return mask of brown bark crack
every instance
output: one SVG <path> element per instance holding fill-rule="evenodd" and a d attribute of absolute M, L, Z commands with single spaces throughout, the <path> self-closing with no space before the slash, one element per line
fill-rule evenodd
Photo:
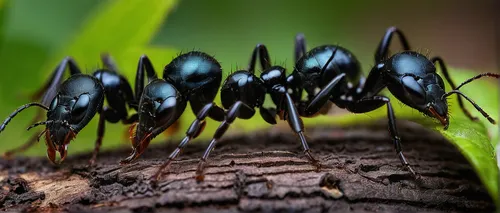
<path fill-rule="evenodd" d="M 117 211 L 134 212 L 153 211 L 157 212 L 170 211 L 246 212 L 263 211 L 326 212 L 494 212 L 494 205 L 469 164 L 454 147 L 440 136 L 412 123 L 399 121 L 405 154 L 412 165 L 422 176 L 422 180 L 415 180 L 401 165 L 395 153 L 384 122 L 369 127 L 333 128 L 316 128 L 307 130 L 312 151 L 322 164 L 321 171 L 317 171 L 302 154 L 301 146 L 292 133 L 279 127 L 265 132 L 230 137 L 226 137 L 214 151 L 209 161 L 204 183 L 197 183 L 194 176 L 198 160 L 207 144 L 201 143 L 189 144 L 187 149 L 154 186 L 148 181 L 170 151 L 175 147 L 177 142 L 150 147 L 136 163 L 120 167 L 117 162 L 129 153 L 126 149 L 115 150 L 100 153 L 97 167 L 89 170 L 85 166 L 90 155 L 72 156 L 60 168 L 50 165 L 45 158 L 17 158 L 10 161 L 0 160 L 0 206 L 5 210 L 51 211 L 55 210 L 75 212 L 86 211 Z"/>

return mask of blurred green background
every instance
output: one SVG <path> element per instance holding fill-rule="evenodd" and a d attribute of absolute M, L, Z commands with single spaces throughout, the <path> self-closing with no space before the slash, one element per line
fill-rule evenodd
<path fill-rule="evenodd" d="M 258 43 L 266 44 L 274 61 L 278 64 L 285 64 L 288 69 L 293 68 L 293 40 L 296 33 L 303 32 L 306 36 L 308 48 L 323 44 L 339 44 L 351 50 L 361 60 L 365 74 L 373 64 L 373 53 L 387 27 L 394 25 L 404 30 L 413 48 L 443 57 L 450 66 L 483 72 L 498 70 L 495 26 L 498 19 L 496 15 L 497 1 L 464 2 L 448 1 L 414 1 L 410 2 L 396 1 L 333 1 L 329 0 L 311 1 L 258 0 L 253 1 L 217 0 L 206 1 L 194 0 L 184 0 L 177 3 L 149 44 L 155 47 L 166 47 L 178 51 L 200 50 L 214 55 L 221 63 L 225 71 L 246 67 L 253 47 Z M 0 62 L 2 66 L 0 76 L 0 119 L 6 118 L 15 108 L 29 101 L 25 95 L 35 91 L 49 75 L 57 61 L 52 62 L 55 56 L 70 54 L 63 52 L 77 35 L 84 22 L 107 1 L 97 0 L 68 1 L 62 0 L 16 0 L 5 3 L 2 13 L 2 39 L 0 45 Z M 27 110 L 13 121 L 0 136 L 0 151 L 15 147 L 30 136 L 25 130 L 36 110 Z M 70 154 L 91 149 L 94 144 L 97 118 L 78 135 L 69 147 Z M 124 136 L 126 128 L 119 124 L 108 124 L 104 141 L 105 149 L 129 143 Z M 127 66 L 136 62 L 142 52 L 135 55 L 130 63 L 118 65 L 132 82 L 136 66 Z M 94 62 L 83 62 L 76 58 L 81 69 L 88 74 L 101 65 L 97 54 Z M 161 74 L 162 67 L 173 58 L 153 58 L 157 73 Z M 108 31 L 95 33 L 102 37 L 119 39 L 129 35 Z M 30 155 L 45 155 L 44 142 L 25 152 Z M 94 49 L 100 47 L 100 43 L 90 43 Z M 129 0 L 121 3 L 136 3 L 140 0 Z M 400 48 L 396 42 L 393 49 Z M 130 18 L 137 14 L 129 13 Z M 119 23 L 125 26 L 129 23 Z"/>

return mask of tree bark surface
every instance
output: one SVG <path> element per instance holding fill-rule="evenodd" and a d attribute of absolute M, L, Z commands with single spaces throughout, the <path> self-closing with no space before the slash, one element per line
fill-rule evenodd
<path fill-rule="evenodd" d="M 284 124 L 266 131 L 261 131 L 238 136 L 226 136 L 212 153 L 204 182 L 197 183 L 194 176 L 198 160 L 207 145 L 206 143 L 190 143 L 179 158 L 154 186 L 148 180 L 179 142 L 175 140 L 167 145 L 151 145 L 138 161 L 129 165 L 121 166 L 117 162 L 129 154 L 129 149 L 113 150 L 99 153 L 97 165 L 94 169 L 87 169 L 86 164 L 90 155 L 73 155 L 59 167 L 53 166 L 44 158 L 23 157 L 0 161 L 0 207 L 8 211 L 123 212 L 308 212 L 494 212 L 494 204 L 467 161 L 452 145 L 439 135 L 410 122 L 399 121 L 399 131 L 402 137 L 404 153 L 415 170 L 422 175 L 418 181 L 402 167 L 388 133 L 386 121 L 375 125 L 345 128 L 319 127 L 307 130 L 311 149 L 323 166 L 318 172 L 303 155 L 300 143 Z"/>

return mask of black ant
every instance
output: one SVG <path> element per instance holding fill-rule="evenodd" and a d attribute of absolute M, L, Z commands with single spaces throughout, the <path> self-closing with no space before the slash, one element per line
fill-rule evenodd
<path fill-rule="evenodd" d="M 196 173 L 196 180 L 201 181 L 204 179 L 203 172 L 207 159 L 219 140 L 228 129 L 230 125 L 236 118 L 249 119 L 255 115 L 255 108 L 259 108 L 262 118 L 268 123 L 273 125 L 276 124 L 276 114 L 282 119 L 286 119 L 292 129 L 299 137 L 306 155 L 311 162 L 319 168 L 318 161 L 312 156 L 304 134 L 304 126 L 291 96 L 287 92 L 286 83 L 286 69 L 280 66 L 271 66 L 269 54 L 267 49 L 264 45 L 260 44 L 255 47 L 247 70 L 241 70 L 231 73 L 225 80 L 221 89 L 221 101 L 223 106 L 226 110 L 226 116 L 214 134 L 213 138 L 200 161 Z M 170 155 L 166 162 L 162 165 L 152 179 L 157 180 L 161 174 L 163 169 L 170 165 L 172 161 L 176 158 L 188 142 L 190 138 L 189 134 Z M 266 94 L 270 95 L 277 108 L 267 108 L 263 106 Z M 254 73 L 257 56 L 258 54 L 263 71 L 258 78 Z M 196 121 L 191 127 L 196 126 Z"/>
<path fill-rule="evenodd" d="M 222 79 L 222 69 L 219 63 L 212 57 L 205 53 L 196 51 L 192 51 L 181 55 L 172 60 L 169 64 L 165 66 L 163 74 L 163 79 L 158 79 L 155 75 L 146 86 L 140 98 L 138 109 L 138 124 L 131 126 L 131 138 L 133 146 L 133 150 L 127 158 L 121 161 L 122 164 L 129 163 L 138 158 L 146 149 L 152 139 L 176 123 L 185 110 L 188 101 L 190 103 L 193 113 L 197 115 L 195 120 L 186 132 L 186 137 L 180 144 L 187 144 L 191 139 L 195 138 L 202 132 L 205 125 L 205 119 L 208 116 L 217 121 L 224 121 L 224 110 L 213 103 Z M 156 73 L 148 59 L 145 68 L 148 73 Z M 177 156 L 179 152 L 171 154 Z"/>
<path fill-rule="evenodd" d="M 126 78 L 118 73 L 115 64 L 108 54 L 103 54 L 101 58 L 105 68 L 96 70 L 92 75 L 82 74 L 74 60 L 70 57 L 64 58 L 56 68 L 50 78 L 40 90 L 34 95 L 34 99 L 42 98 L 40 103 L 33 102 L 20 107 L 5 120 L 0 127 L 0 132 L 4 130 L 7 124 L 20 112 L 32 106 L 37 106 L 47 111 L 47 120 L 33 124 L 28 129 L 41 125 L 46 125 L 45 129 L 33 137 L 24 145 L 16 149 L 7 152 L 6 155 L 11 155 L 25 150 L 37 142 L 41 136 L 45 134 L 47 149 L 47 155 L 50 161 L 55 164 L 61 163 L 66 157 L 69 143 L 74 139 L 80 130 L 84 128 L 98 112 L 100 115 L 94 152 L 88 164 L 93 165 L 102 142 L 105 128 L 105 121 L 116 123 L 121 120 L 125 125 L 137 121 L 137 113 L 129 117 L 127 107 L 137 110 L 137 103 L 139 96 L 134 96 L 132 89 Z M 136 81 L 136 94 L 141 94 L 144 82 L 142 61 L 148 58 L 142 57 L 140 61 Z M 71 76 L 63 82 L 62 80 L 67 67 Z M 56 162 L 56 150 L 60 155 L 60 160 Z M 156 73 L 148 73 L 148 78 L 154 77 Z M 104 105 L 105 96 L 109 106 Z M 38 114 L 36 118 L 42 117 Z"/>
<path fill-rule="evenodd" d="M 451 79 L 443 60 L 439 56 L 429 59 L 424 55 L 410 50 L 409 45 L 402 31 L 394 27 L 390 27 L 386 32 L 375 53 L 375 59 L 376 63 L 365 80 L 362 74 L 359 63 L 352 53 L 346 49 L 336 45 L 329 45 L 319 46 L 306 53 L 305 40 L 302 34 L 297 35 L 295 43 L 295 57 L 296 63 L 294 71 L 288 78 L 288 86 L 291 90 L 294 101 L 298 102 L 298 109 L 301 116 L 315 116 L 329 100 L 338 106 L 354 113 L 365 113 L 387 105 L 387 111 L 389 123 L 389 132 L 394 143 L 395 149 L 403 165 L 414 175 L 416 174 L 403 155 L 400 138 L 396 126 L 396 121 L 392 106 L 388 97 L 379 94 L 381 90 L 387 87 L 396 98 L 408 106 L 440 121 L 446 130 L 449 126 L 447 97 L 454 93 L 458 94 L 459 105 L 464 113 L 472 120 L 476 120 L 463 105 L 461 96 L 467 100 L 485 117 L 492 123 L 496 124 L 493 119 L 468 97 L 459 91 L 462 86 L 474 80 L 484 76 L 499 78 L 500 74 L 488 73 L 479 74 L 456 87 Z M 388 57 L 389 45 L 394 34 L 399 35 L 404 51 Z M 439 65 L 446 79 L 454 90 L 446 93 L 443 80 L 436 72 L 436 65 Z M 307 93 L 307 100 L 301 100 L 303 88 Z M 331 54 L 335 55 L 332 61 Z"/>

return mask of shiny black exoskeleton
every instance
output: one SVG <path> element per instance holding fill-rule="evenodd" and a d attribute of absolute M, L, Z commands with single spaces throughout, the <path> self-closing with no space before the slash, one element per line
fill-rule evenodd
<path fill-rule="evenodd" d="M 41 125 L 45 125 L 46 129 L 36 134 L 24 145 L 16 149 L 7 152 L 6 155 L 9 156 L 17 152 L 23 151 L 38 141 L 41 136 L 45 134 L 48 158 L 54 163 L 60 163 L 65 159 L 70 141 L 75 138 L 79 131 L 85 127 L 98 112 L 100 116 L 94 151 L 89 163 L 92 165 L 95 160 L 104 136 L 105 121 L 116 123 L 121 120 L 124 123 L 130 123 L 137 120 L 137 115 L 128 117 L 128 108 L 137 109 L 137 103 L 138 97 L 134 95 L 129 83 L 124 77 L 117 72 L 116 66 L 108 54 L 102 54 L 102 60 L 105 68 L 95 71 L 92 75 L 82 74 L 80 70 L 72 58 L 68 57 L 62 60 L 44 86 L 35 94 L 34 99 L 41 99 L 40 103 L 32 103 L 24 105 L 19 108 L 6 119 L 0 127 L 0 133 L 15 115 L 23 110 L 32 106 L 37 106 L 47 111 L 47 120 L 33 124 L 28 129 Z M 66 70 L 69 70 L 71 76 L 67 79 L 63 81 L 63 77 Z M 60 160 L 56 162 L 56 150 L 60 155 Z M 138 79 L 142 80 L 142 72 L 138 72 Z M 103 105 L 106 97 L 108 105 Z M 135 87 L 143 85 L 140 83 Z M 43 117 L 39 114 L 37 118 Z"/>
<path fill-rule="evenodd" d="M 208 116 L 215 120 L 220 121 L 224 120 L 224 111 L 213 103 L 222 79 L 222 69 L 219 63 L 212 57 L 203 52 L 193 51 L 179 56 L 167 65 L 165 67 L 163 74 L 163 79 L 159 79 L 155 76 L 149 79 L 150 82 L 145 87 L 139 102 L 138 111 L 139 116 L 138 123 L 132 132 L 131 139 L 134 147 L 132 153 L 125 159 L 120 162 L 123 164 L 129 163 L 139 157 L 146 149 L 152 139 L 173 125 L 177 121 L 184 111 L 189 101 L 193 112 L 198 115 L 186 133 L 186 138 L 181 142 L 186 145 L 190 140 L 197 137 L 202 131 L 204 127 L 206 117 Z M 146 72 L 152 76 L 155 72 L 148 59 L 145 68 Z"/>
<path fill-rule="evenodd" d="M 241 70 L 231 73 L 224 82 L 221 89 L 221 99 L 223 107 L 226 109 L 226 116 L 216 131 L 208 147 L 200 160 L 196 174 L 196 178 L 200 181 L 204 179 L 203 172 L 207 159 L 219 140 L 228 129 L 230 125 L 236 118 L 249 119 L 255 115 L 255 108 L 259 108 L 262 118 L 270 124 L 276 124 L 276 115 L 278 114 L 282 119 L 286 119 L 293 130 L 301 140 L 306 156 L 317 166 L 317 162 L 311 154 L 304 135 L 304 127 L 295 105 L 291 97 L 287 92 L 286 83 L 285 68 L 278 66 L 271 66 L 269 54 L 267 49 L 264 45 L 258 44 L 254 50 L 247 70 Z M 157 179 L 161 173 L 183 149 L 190 137 L 186 137 L 171 154 L 168 159 L 160 168 L 153 178 Z M 263 106 L 266 94 L 270 95 L 277 108 L 267 108 Z M 257 59 L 258 54 L 263 71 L 258 78 L 254 72 Z"/>
<path fill-rule="evenodd" d="M 328 102 L 332 102 L 339 107 L 355 113 L 365 113 L 387 105 L 387 109 L 389 124 L 389 131 L 395 146 L 396 151 L 403 165 L 412 173 L 416 174 L 403 155 L 400 138 L 397 130 L 395 117 L 391 103 L 388 97 L 379 94 L 382 89 L 387 88 L 399 100 L 405 104 L 423 113 L 440 121 L 446 129 L 449 125 L 448 114 L 448 105 L 445 97 L 455 93 L 460 95 L 458 101 L 465 114 L 473 120 L 477 119 L 464 108 L 461 96 L 465 98 L 492 123 L 496 122 L 470 99 L 458 90 L 462 86 L 481 77 L 486 76 L 499 78 L 499 74 L 489 73 L 480 74 L 466 81 L 457 87 L 453 83 L 441 58 L 437 57 L 429 59 L 425 56 L 411 50 L 405 37 L 399 29 L 392 27 L 387 30 L 377 49 L 375 56 L 376 65 L 372 69 L 366 79 L 362 76 L 359 63 L 352 53 L 344 48 L 333 45 L 319 46 L 306 53 L 305 41 L 303 35 L 299 34 L 296 38 L 295 56 L 296 62 L 295 70 L 287 79 L 291 94 L 298 106 L 299 111 L 301 116 L 312 116 L 321 112 Z M 391 40 L 394 34 L 399 35 L 404 51 L 388 57 L 388 53 Z M 452 87 L 452 91 L 446 93 L 443 80 L 436 72 L 436 65 L 439 65 L 446 79 Z M 301 99 L 303 88 L 307 93 L 306 101 Z"/>

